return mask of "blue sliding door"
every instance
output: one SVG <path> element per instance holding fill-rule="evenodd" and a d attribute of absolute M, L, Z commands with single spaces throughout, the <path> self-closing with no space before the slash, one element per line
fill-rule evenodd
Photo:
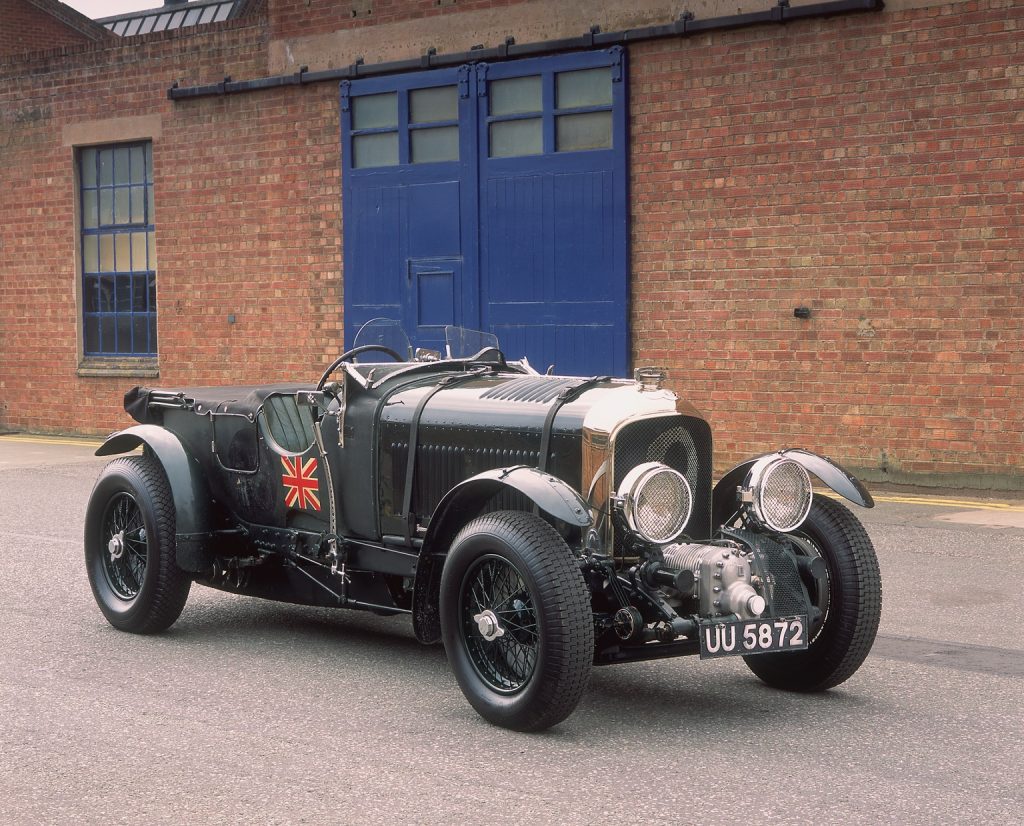
<path fill-rule="evenodd" d="M 417 346 L 439 347 L 447 323 L 495 332 L 510 359 L 525 355 L 541 371 L 553 363 L 558 374 L 625 374 L 629 366 L 626 104 L 622 51 L 617 49 L 356 81 L 342 86 L 346 340 L 349 345 L 360 324 L 377 315 L 400 319 Z"/>

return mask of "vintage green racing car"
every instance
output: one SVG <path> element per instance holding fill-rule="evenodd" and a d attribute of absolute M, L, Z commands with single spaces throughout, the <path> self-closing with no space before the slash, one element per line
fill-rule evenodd
<path fill-rule="evenodd" d="M 633 379 L 540 375 L 525 361 L 506 360 L 492 336 L 451 328 L 446 353 L 412 351 L 396 323 L 376 319 L 361 330 L 355 347 L 337 358 L 317 382 L 249 387 L 131 389 L 125 408 L 139 424 L 109 436 L 97 454 L 116 456 L 100 474 L 88 505 L 85 530 L 86 568 L 97 603 L 110 624 L 127 632 L 152 633 L 167 629 L 181 614 L 192 584 L 293 603 L 410 615 L 416 637 L 426 644 L 442 641 L 457 681 L 472 706 L 491 723 L 519 730 L 541 730 L 565 719 L 581 701 L 592 666 L 680 655 L 741 656 L 760 680 L 782 689 L 819 692 L 845 681 L 860 667 L 873 643 L 882 606 L 879 569 L 871 541 L 860 523 L 838 499 L 813 494 L 811 475 L 857 506 L 873 507 L 872 497 L 857 479 L 826 458 L 795 448 L 749 459 L 713 482 L 710 425 L 694 407 L 663 386 L 664 371 L 640 368 Z"/>

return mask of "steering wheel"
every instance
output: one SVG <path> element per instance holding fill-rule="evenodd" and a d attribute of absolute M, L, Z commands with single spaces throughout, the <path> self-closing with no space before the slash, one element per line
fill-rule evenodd
<path fill-rule="evenodd" d="M 365 352 L 374 351 L 382 352 L 390 356 L 396 361 L 400 362 L 404 360 L 402 356 L 394 350 L 384 345 L 374 344 L 366 344 L 351 349 L 344 352 L 332 362 L 322 375 L 317 385 L 317 391 L 322 391 L 329 377 L 342 363 L 355 357 Z"/>

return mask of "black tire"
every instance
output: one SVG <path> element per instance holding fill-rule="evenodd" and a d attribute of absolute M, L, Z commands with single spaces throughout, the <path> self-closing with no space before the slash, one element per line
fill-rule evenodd
<path fill-rule="evenodd" d="M 190 576 L 177 567 L 175 560 L 175 511 L 170 487 L 162 467 L 156 459 L 148 456 L 131 456 L 113 460 L 104 468 L 95 485 L 87 509 L 85 524 L 85 554 L 87 571 L 94 596 L 101 611 L 111 625 L 123 631 L 144 634 L 162 632 L 175 622 L 184 608 L 191 585 Z"/>
<path fill-rule="evenodd" d="M 492 724 L 520 731 L 539 731 L 561 722 L 575 709 L 587 686 L 594 652 L 593 621 L 589 593 L 580 570 L 565 542 L 550 525 L 531 513 L 506 511 L 487 514 L 468 523 L 455 538 L 444 566 L 440 590 L 440 615 L 443 644 L 461 690 L 475 710 Z M 501 633 L 489 626 L 488 611 Z"/>
<path fill-rule="evenodd" d="M 823 622 L 810 630 L 810 644 L 806 651 L 750 656 L 744 658 L 751 671 L 767 684 L 785 690 L 808 692 L 823 691 L 842 683 L 854 674 L 868 655 L 877 633 L 881 610 L 881 587 L 878 563 L 872 543 L 860 522 L 843 504 L 824 497 L 816 497 L 806 521 L 794 534 L 808 541 L 826 562 L 829 588 L 815 600 L 824 612 Z"/>

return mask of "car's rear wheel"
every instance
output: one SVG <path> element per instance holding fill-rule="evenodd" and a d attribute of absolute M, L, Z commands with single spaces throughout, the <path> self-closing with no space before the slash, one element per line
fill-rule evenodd
<path fill-rule="evenodd" d="M 529 732 L 544 729 L 561 722 L 575 709 L 587 685 L 594 651 L 593 625 L 589 594 L 581 572 L 565 542 L 550 525 L 531 513 L 505 511 L 484 515 L 467 524 L 454 540 L 443 571 L 440 594 L 441 630 L 447 655 L 463 693 L 478 713 L 493 724 Z"/>
<path fill-rule="evenodd" d="M 85 552 L 87 572 L 95 599 L 106 619 L 117 629 L 137 633 L 154 633 L 164 630 L 176 621 L 183 610 L 192 581 L 175 563 L 175 514 L 171 491 L 162 467 L 153 457 L 132 456 L 116 459 L 107 465 L 96 482 L 87 508 L 85 530 Z"/>
<path fill-rule="evenodd" d="M 860 522 L 843 504 L 824 497 L 816 497 L 806 520 L 795 535 L 802 540 L 809 552 L 822 558 L 826 564 L 827 582 L 820 590 L 812 587 L 812 599 L 821 615 L 820 623 L 812 626 L 809 647 L 803 651 L 749 656 L 744 659 L 752 672 L 767 684 L 782 689 L 807 692 L 822 691 L 842 683 L 855 673 L 868 655 L 876 635 L 881 613 L 881 587 L 878 563 L 872 543 Z"/>

